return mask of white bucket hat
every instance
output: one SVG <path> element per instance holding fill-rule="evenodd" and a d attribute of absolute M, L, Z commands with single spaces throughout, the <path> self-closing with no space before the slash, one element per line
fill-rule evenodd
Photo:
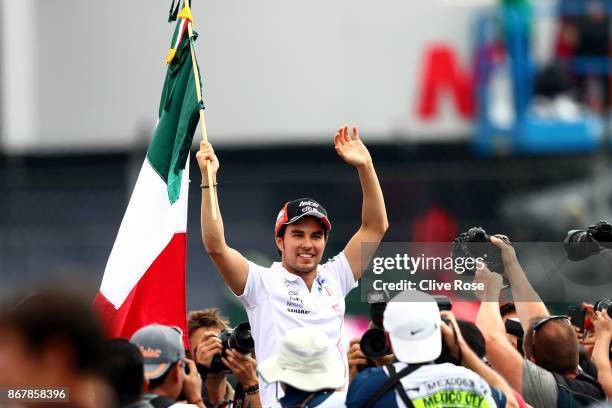
<path fill-rule="evenodd" d="M 287 333 L 283 338 L 278 351 L 270 358 L 258 364 L 257 370 L 263 379 L 268 383 L 279 382 L 285 383 L 301 390 L 311 392 L 324 389 L 339 388 L 345 384 L 345 368 L 341 358 L 335 356 L 330 348 L 330 343 L 326 335 L 310 328 L 298 328 Z"/>
<path fill-rule="evenodd" d="M 441 320 L 439 308 L 434 298 L 425 292 L 407 290 L 400 293 L 389 302 L 384 313 L 384 326 L 389 335 L 394 354 L 399 361 L 407 363 L 421 363 L 435 360 L 441 353 L 442 347 L 441 326 Z"/>

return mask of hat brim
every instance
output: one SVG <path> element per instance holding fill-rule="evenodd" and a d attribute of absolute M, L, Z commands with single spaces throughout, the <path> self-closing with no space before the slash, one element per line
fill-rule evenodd
<path fill-rule="evenodd" d="M 345 382 L 345 368 L 344 364 L 339 358 L 335 358 L 330 354 L 323 365 L 327 368 L 325 372 L 304 372 L 304 368 L 295 369 L 283 368 L 279 363 L 278 356 L 274 356 L 258 364 L 257 371 L 266 383 L 282 382 L 300 390 L 312 392 L 324 389 L 334 388 L 339 388 L 343 386 Z"/>
<path fill-rule="evenodd" d="M 170 364 L 168 363 L 155 363 L 151 364 L 143 364 L 144 371 L 144 375 L 147 380 L 154 380 L 164 375 L 169 368 Z"/>
<path fill-rule="evenodd" d="M 331 224 L 327 217 L 322 213 L 317 211 L 313 211 L 311 212 L 307 212 L 299 215 L 289 220 L 282 224 L 283 225 L 288 225 L 296 222 L 306 216 L 316 217 L 322 221 L 327 231 L 331 230 Z"/>
<path fill-rule="evenodd" d="M 439 357 L 442 351 L 442 342 L 441 331 L 438 329 L 430 336 L 424 339 L 407 341 L 399 338 L 390 333 L 389 335 L 394 354 L 399 361 L 407 363 L 421 363 L 433 361 Z"/>

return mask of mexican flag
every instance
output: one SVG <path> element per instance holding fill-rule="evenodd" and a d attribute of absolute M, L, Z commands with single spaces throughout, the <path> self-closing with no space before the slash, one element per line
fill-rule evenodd
<path fill-rule="evenodd" d="M 199 117 L 198 112 L 203 106 L 196 95 L 187 24 L 191 21 L 191 13 L 187 6 L 178 13 L 178 6 L 171 15 L 177 23 L 167 60 L 168 66 L 159 108 L 158 123 L 106 266 L 100 289 L 93 304 L 100 313 L 110 337 L 129 337 L 142 326 L 152 323 L 157 323 L 181 327 L 187 340 L 185 282 L 186 260 L 186 234 L 189 173 L 187 164 L 193 136 Z"/>

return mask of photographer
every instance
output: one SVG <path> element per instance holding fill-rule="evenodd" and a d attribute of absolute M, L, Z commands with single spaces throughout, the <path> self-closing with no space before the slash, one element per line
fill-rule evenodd
<path fill-rule="evenodd" d="M 597 368 L 597 379 L 602 386 L 608 398 L 612 398 L 612 371 L 610 363 L 610 347 L 612 339 L 612 320 L 606 311 L 596 311 L 596 317 L 593 323 L 595 328 L 595 344 L 592 355 L 592 359 Z"/>
<path fill-rule="evenodd" d="M 396 357 L 391 353 L 378 358 L 368 357 L 362 350 L 360 344 L 360 339 L 353 339 L 350 343 L 350 348 L 348 353 L 349 373 L 349 382 L 351 382 L 358 373 L 364 369 L 370 367 L 382 367 L 393 362 Z M 479 359 L 483 359 L 486 354 L 486 347 L 484 338 L 482 334 L 475 324 L 462 320 L 457 320 L 457 325 L 463 338 L 472 351 L 476 354 Z M 451 356 L 443 356 L 447 359 Z"/>
<path fill-rule="evenodd" d="M 210 372 L 214 357 L 221 354 L 223 350 L 221 339 L 217 336 L 223 331 L 229 329 L 229 323 L 227 319 L 221 316 L 218 309 L 211 308 L 198 311 L 191 311 L 188 318 L 188 326 L 190 347 L 199 370 L 205 378 L 205 384 L 202 394 L 205 404 L 209 407 L 222 407 L 234 405 L 238 405 L 250 407 L 259 406 L 258 389 L 258 381 L 256 371 L 256 361 L 252 357 L 233 350 L 227 350 L 226 357 L 221 358 L 221 362 L 230 370 L 235 378 L 239 381 L 236 392 L 230 385 L 226 374 L 222 372 Z"/>
<path fill-rule="evenodd" d="M 195 363 L 191 360 L 186 358 L 182 337 L 182 331 L 178 328 L 155 324 L 151 324 L 143 327 L 133 334 L 130 341 L 139 348 L 142 354 L 145 378 L 148 382 L 148 389 L 143 398 L 157 408 L 163 408 L 175 406 L 206 408 L 201 396 L 202 381 L 196 369 Z M 180 395 L 184 395 L 187 400 L 188 404 L 177 404 Z"/>
<path fill-rule="evenodd" d="M 388 304 L 384 314 L 385 327 L 394 354 L 399 361 L 384 367 L 368 368 L 358 374 L 350 385 L 346 403 L 347 407 L 395 407 L 402 401 L 400 406 L 457 407 L 485 406 L 496 407 L 517 407 L 518 403 L 511 388 L 502 378 L 478 358 L 463 339 L 452 312 L 446 311 L 441 313 L 434 298 L 426 293 L 415 291 L 404 291 L 398 295 Z M 443 350 L 443 341 L 449 356 L 443 356 L 445 360 L 452 359 L 464 366 L 462 367 L 449 363 L 435 364 Z M 447 320 L 443 323 L 440 315 Z"/>
<path fill-rule="evenodd" d="M 475 292 L 481 303 L 476 322 L 486 339 L 487 359 L 491 364 L 510 384 L 513 388 L 524 396 L 526 402 L 539 408 L 563 406 L 585 406 L 605 397 L 600 385 L 593 379 L 578 370 L 578 343 L 574 330 L 566 316 L 550 316 L 545 306 L 540 300 L 528 281 L 507 238 L 502 236 L 493 236 L 490 241 L 500 249 L 506 276 L 510 279 L 516 309 L 525 333 L 523 345 L 525 360 L 507 339 L 499 307 L 499 296 L 503 286 L 502 275 L 493 273 L 486 267 L 477 270 L 474 281 L 484 284 L 485 291 Z"/>

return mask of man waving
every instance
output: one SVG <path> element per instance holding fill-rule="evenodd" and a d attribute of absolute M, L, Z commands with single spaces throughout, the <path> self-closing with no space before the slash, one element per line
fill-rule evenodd
<path fill-rule="evenodd" d="M 282 259 L 266 269 L 249 261 L 226 243 L 221 215 L 213 220 L 208 189 L 216 187 L 219 162 L 210 144 L 202 142 L 196 157 L 202 173 L 202 198 L 201 221 L 204 246 L 224 281 L 245 306 L 251 326 L 258 360 L 265 360 L 275 352 L 280 343 L 280 339 L 290 330 L 299 327 L 310 327 L 326 334 L 334 346 L 337 357 L 346 363 L 346 354 L 341 341 L 345 305 L 344 298 L 355 286 L 368 262 L 362 263 L 361 243 L 379 243 L 388 227 L 383 196 L 371 157 L 366 147 L 359 138 L 357 128 L 353 127 L 351 137 L 348 126 L 339 129 L 334 138 L 334 146 L 338 154 L 343 160 L 357 169 L 363 194 L 361 226 L 340 254 L 325 264 L 320 264 L 331 226 L 327 213 L 323 206 L 312 198 L 301 198 L 285 203 L 279 212 L 275 225 L 275 243 Z M 268 407 L 276 403 L 276 396 L 282 396 L 282 391 L 260 381 L 260 396 L 263 407 Z M 213 185 L 208 185 L 206 174 L 206 165 L 211 165 L 213 176 Z"/>

